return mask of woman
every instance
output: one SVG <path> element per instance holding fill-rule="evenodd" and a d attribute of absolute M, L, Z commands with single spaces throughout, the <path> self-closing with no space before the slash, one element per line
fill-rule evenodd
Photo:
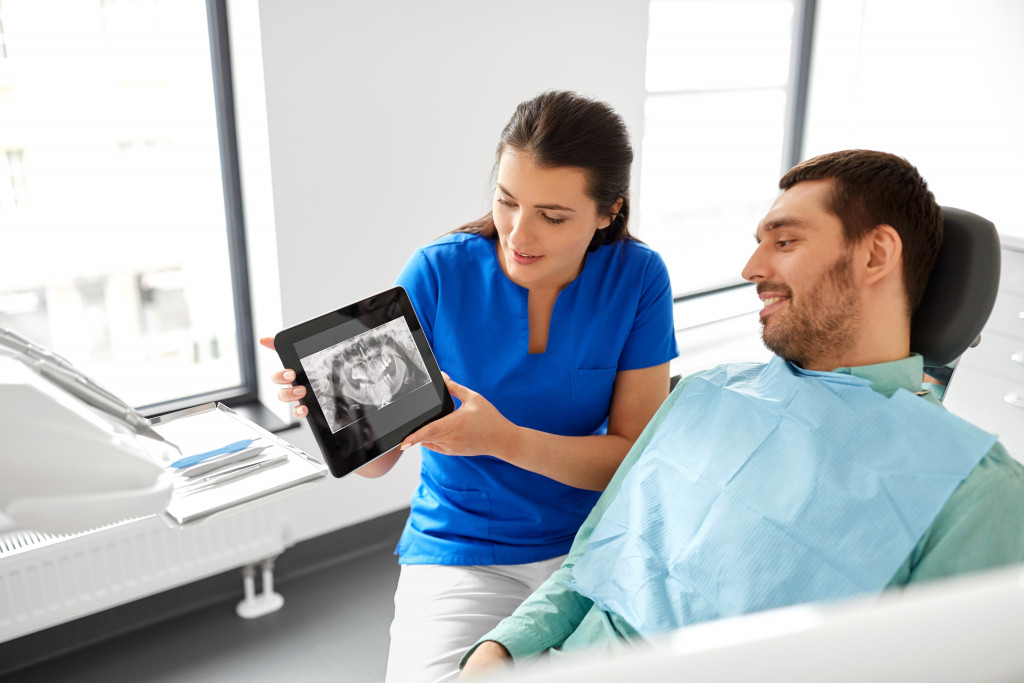
<path fill-rule="evenodd" d="M 669 280 L 662 258 L 628 234 L 629 184 L 633 154 L 625 124 L 609 106 L 569 92 L 548 92 L 518 105 L 497 147 L 496 184 L 491 213 L 416 251 L 397 279 L 410 296 L 452 395 L 462 402 L 456 411 L 408 436 L 401 446 L 358 470 L 371 478 L 388 472 L 409 445 L 423 446 L 421 479 L 398 549 L 401 567 L 388 668 L 388 681 L 451 680 L 457 676 L 459 659 L 477 638 L 506 616 L 560 564 L 578 528 L 629 449 L 669 392 L 669 361 L 677 355 Z M 293 401 L 302 396 L 302 388 L 281 390 L 281 400 Z M 288 370 L 273 375 L 283 385 L 295 378 Z"/>

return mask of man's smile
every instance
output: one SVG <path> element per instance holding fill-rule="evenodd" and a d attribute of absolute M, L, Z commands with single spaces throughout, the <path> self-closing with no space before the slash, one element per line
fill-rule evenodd
<path fill-rule="evenodd" d="M 762 308 L 760 312 L 760 317 L 764 319 L 778 308 L 784 302 L 789 300 L 790 295 L 784 292 L 778 291 L 760 291 L 758 294 L 762 301 Z"/>

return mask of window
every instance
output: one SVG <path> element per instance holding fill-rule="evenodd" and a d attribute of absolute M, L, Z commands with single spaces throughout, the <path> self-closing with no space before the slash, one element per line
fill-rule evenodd
<path fill-rule="evenodd" d="M 650 5 L 644 138 L 642 143 L 639 212 L 643 239 L 662 254 L 668 265 L 676 298 L 726 288 L 742 282 L 740 272 L 755 245 L 752 237 L 757 223 L 777 195 L 780 170 L 789 168 L 798 156 L 799 123 L 804 97 L 800 84 L 806 82 L 803 30 L 814 3 L 795 0 L 653 0 Z"/>
<path fill-rule="evenodd" d="M 58 352 L 127 401 L 155 413 L 188 402 L 255 395 L 255 381 L 242 234 L 223 0 L 107 0 L 89 3 L 82 0 L 4 0 L 2 44 L 8 53 L 0 73 L 0 142 L 9 188 L 0 193 L 0 251 L 11 257 L 0 272 L 0 324 Z"/>
<path fill-rule="evenodd" d="M 821 2 L 816 23 L 815 69 L 809 108 L 814 114 L 807 131 L 807 155 L 847 148 L 881 149 L 905 157 L 919 169 L 940 204 L 976 212 L 993 222 L 1002 236 L 1024 240 L 1024 228 L 1017 196 L 1024 183 L 1024 39 L 1024 1 L 972 3 L 968 11 L 921 12 L 921 4 L 913 0 L 890 0 L 863 6 L 845 2 Z"/>

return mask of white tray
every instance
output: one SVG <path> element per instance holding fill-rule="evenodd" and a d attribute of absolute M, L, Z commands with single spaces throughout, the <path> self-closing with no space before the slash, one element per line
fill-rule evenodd
<path fill-rule="evenodd" d="M 244 439 L 260 439 L 271 444 L 259 457 L 287 454 L 287 459 L 283 462 L 236 479 L 229 480 L 192 493 L 185 493 L 175 490 L 165 513 L 178 524 L 186 524 L 243 504 L 323 477 L 328 471 L 325 465 L 294 446 L 219 403 L 209 403 L 150 419 L 151 424 L 157 432 L 180 448 L 183 455 L 204 452 Z M 179 478 L 174 469 L 167 467 L 168 477 Z"/>

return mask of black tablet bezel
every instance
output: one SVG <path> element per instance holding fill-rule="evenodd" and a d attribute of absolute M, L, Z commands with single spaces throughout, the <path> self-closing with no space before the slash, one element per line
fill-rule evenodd
<path fill-rule="evenodd" d="M 275 348 L 284 366 L 295 370 L 294 386 L 305 386 L 306 394 L 299 402 L 308 408 L 307 419 L 333 477 L 343 477 L 400 444 L 402 439 L 423 426 L 452 412 L 454 404 L 407 293 L 402 287 L 395 287 L 279 332 L 275 337 Z M 300 359 L 314 353 L 307 347 L 320 344 L 317 339 L 342 334 L 341 340 L 353 337 L 402 317 L 408 326 L 431 381 L 417 391 L 432 389 L 429 408 L 414 415 L 405 415 L 400 401 L 377 409 L 380 414 L 376 420 L 398 425 L 382 434 L 372 434 L 371 420 L 365 418 L 333 433 Z M 329 348 L 332 344 L 325 344 L 320 350 Z M 352 329 L 359 330 L 352 334 L 347 333 Z M 346 327 L 344 334 L 339 328 Z"/>

